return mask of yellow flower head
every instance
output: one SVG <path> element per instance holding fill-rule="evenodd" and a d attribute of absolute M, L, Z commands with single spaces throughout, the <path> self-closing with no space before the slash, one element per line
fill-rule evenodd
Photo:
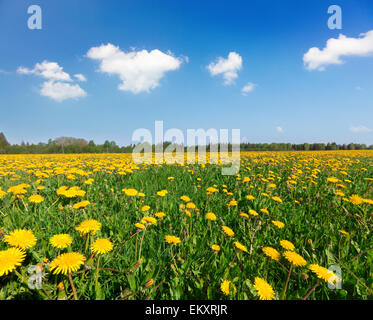
<path fill-rule="evenodd" d="M 228 294 L 233 293 L 235 294 L 237 290 L 233 283 L 229 280 L 224 280 L 221 285 L 221 291 L 226 295 L 230 295 Z M 232 287 L 232 290 L 229 288 Z"/>
<path fill-rule="evenodd" d="M 180 238 L 172 235 L 166 235 L 165 237 L 165 241 L 168 243 L 173 244 L 177 244 L 181 242 Z"/>
<path fill-rule="evenodd" d="M 292 265 L 297 266 L 305 266 L 307 262 L 306 261 L 303 257 L 296 253 L 292 251 L 285 251 L 283 255 Z"/>
<path fill-rule="evenodd" d="M 205 215 L 206 219 L 213 221 L 217 220 L 216 219 L 216 215 L 214 213 L 210 212 L 209 212 Z"/>
<path fill-rule="evenodd" d="M 139 192 L 135 189 L 131 188 L 129 189 L 125 189 L 121 190 L 125 192 L 124 193 L 128 196 L 136 196 L 138 193 Z"/>
<path fill-rule="evenodd" d="M 146 205 L 142 207 L 141 210 L 143 212 L 145 212 L 149 210 L 150 208 L 150 206 Z"/>
<path fill-rule="evenodd" d="M 362 203 L 363 203 L 363 198 L 362 198 L 359 196 L 355 194 L 351 196 L 350 195 L 349 201 L 352 203 L 356 205 L 358 205 Z"/>
<path fill-rule="evenodd" d="M 68 247 L 72 242 L 72 237 L 68 234 L 59 234 L 52 236 L 49 241 L 52 246 L 59 249 L 63 249 Z"/>
<path fill-rule="evenodd" d="M 284 228 L 284 223 L 280 221 L 274 220 L 272 220 L 272 222 L 276 227 L 282 229 L 280 228 Z"/>
<path fill-rule="evenodd" d="M 40 195 L 33 195 L 28 198 L 29 202 L 36 203 L 42 203 L 40 202 L 44 201 L 44 197 Z"/>
<path fill-rule="evenodd" d="M 281 239 L 280 244 L 284 249 L 292 251 L 295 249 L 294 244 L 287 240 L 282 240 Z"/>
<path fill-rule="evenodd" d="M 147 224 L 152 225 L 156 224 L 157 220 L 154 217 L 148 216 L 144 217 L 143 217 L 141 221 L 142 224 Z"/>
<path fill-rule="evenodd" d="M 188 196 L 184 195 L 180 197 L 180 199 L 186 202 L 190 202 L 190 198 Z"/>
<path fill-rule="evenodd" d="M 9 273 L 13 271 L 16 267 L 21 265 L 25 258 L 26 254 L 22 249 L 16 248 L 13 248 L 15 247 L 0 251 L 0 277 Z"/>
<path fill-rule="evenodd" d="M 10 232 L 9 235 L 5 235 L 4 237 L 4 241 L 10 245 L 10 246 L 17 247 L 24 250 L 32 247 L 36 245 L 37 240 L 32 231 L 30 230 L 21 229 L 17 229 L 15 230 Z"/>
<path fill-rule="evenodd" d="M 317 275 L 318 278 L 323 280 L 326 282 L 330 282 L 331 284 L 335 284 L 335 283 L 340 281 L 340 280 L 333 272 L 328 270 L 328 269 L 323 267 L 316 264 L 311 264 L 309 267 L 310 270 Z"/>
<path fill-rule="evenodd" d="M 275 294 L 275 293 L 271 285 L 269 284 L 263 279 L 259 277 L 256 277 L 254 281 L 254 287 L 257 292 L 258 295 L 260 300 L 271 300 L 274 298 Z"/>
<path fill-rule="evenodd" d="M 79 209 L 84 208 L 90 204 L 90 202 L 88 201 L 81 201 L 81 202 L 74 204 L 73 207 L 75 209 Z"/>
<path fill-rule="evenodd" d="M 282 203 L 283 202 L 281 198 L 277 196 L 272 197 L 273 200 L 279 203 Z"/>
<path fill-rule="evenodd" d="M 141 223 L 136 223 L 135 226 L 139 229 L 145 229 L 145 225 Z"/>
<path fill-rule="evenodd" d="M 155 213 L 155 216 L 158 218 L 162 218 L 166 216 L 167 215 L 163 212 L 159 212 Z"/>
<path fill-rule="evenodd" d="M 258 213 L 254 210 L 250 209 L 249 212 L 250 215 L 254 216 L 258 216 Z"/>
<path fill-rule="evenodd" d="M 84 221 L 75 229 L 78 231 L 83 235 L 87 234 L 91 232 L 92 232 L 93 235 L 98 231 L 101 229 L 101 223 L 96 220 L 92 219 L 89 219 Z"/>
<path fill-rule="evenodd" d="M 226 226 L 222 226 L 222 229 L 226 235 L 230 237 L 234 236 L 235 233 L 234 232 L 232 229 Z"/>
<path fill-rule="evenodd" d="M 219 252 L 220 250 L 220 246 L 216 244 L 213 244 L 211 247 L 214 251 Z"/>
<path fill-rule="evenodd" d="M 111 241 L 107 239 L 103 238 L 101 239 L 97 239 L 91 246 L 91 250 L 93 253 L 100 254 L 104 254 L 112 250 L 113 249 L 113 245 Z"/>
<path fill-rule="evenodd" d="M 69 253 L 64 253 L 58 256 L 51 262 L 49 267 L 52 272 L 53 270 L 53 274 L 59 274 L 61 273 L 65 275 L 68 273 L 77 271 L 84 262 L 86 259 L 82 254 L 75 252 L 71 252 Z"/>
<path fill-rule="evenodd" d="M 248 252 L 247 249 L 248 248 L 237 241 L 235 241 L 234 244 L 236 247 L 238 249 L 245 252 Z"/>
<path fill-rule="evenodd" d="M 274 260 L 279 261 L 281 256 L 279 252 L 275 249 L 271 247 L 263 247 L 262 250 L 267 256 Z"/>

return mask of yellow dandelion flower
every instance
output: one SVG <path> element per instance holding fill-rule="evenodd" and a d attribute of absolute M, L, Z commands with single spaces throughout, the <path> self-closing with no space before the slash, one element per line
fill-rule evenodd
<path fill-rule="evenodd" d="M 307 262 L 306 261 L 303 257 L 296 253 L 292 251 L 285 251 L 283 255 L 292 265 L 297 266 L 305 266 Z"/>
<path fill-rule="evenodd" d="M 80 266 L 84 264 L 84 261 L 87 259 L 82 254 L 75 252 L 71 252 L 69 253 L 64 253 L 58 256 L 51 262 L 49 267 L 52 272 L 53 270 L 53 274 L 59 274 L 61 273 L 65 275 L 68 273 L 74 272 L 78 270 L 79 270 Z"/>
<path fill-rule="evenodd" d="M 248 248 L 237 241 L 235 241 L 234 244 L 236 247 L 238 249 L 245 252 L 248 252 L 247 249 Z"/>
<path fill-rule="evenodd" d="M 261 212 L 267 214 L 269 214 L 269 212 L 267 208 L 262 208 L 264 209 L 260 209 Z"/>
<path fill-rule="evenodd" d="M 281 239 L 280 244 L 284 249 L 292 251 L 296 248 L 295 247 L 292 242 L 291 242 L 287 240 L 282 240 Z"/>
<path fill-rule="evenodd" d="M 162 218 L 166 216 L 167 215 L 163 212 L 159 212 L 155 213 L 155 216 L 158 218 Z"/>
<path fill-rule="evenodd" d="M 269 284 L 263 279 L 259 277 L 256 277 L 254 281 L 254 287 L 257 292 L 258 295 L 260 300 L 273 300 L 275 295 L 275 293 L 271 285 Z"/>
<path fill-rule="evenodd" d="M 36 203 L 40 203 L 44 201 L 44 197 L 40 195 L 33 195 L 28 198 L 29 202 Z"/>
<path fill-rule="evenodd" d="M 280 228 L 284 228 L 284 223 L 280 221 L 274 220 L 272 220 L 272 222 L 276 227 L 282 229 Z"/>
<path fill-rule="evenodd" d="M 249 217 L 247 213 L 242 212 L 238 215 L 245 218 L 248 218 Z"/>
<path fill-rule="evenodd" d="M 68 247 L 72 242 L 72 237 L 68 234 L 59 234 L 52 236 L 49 241 L 52 246 L 59 249 L 63 249 Z"/>
<path fill-rule="evenodd" d="M 363 198 L 362 198 L 359 196 L 355 194 L 351 196 L 350 195 L 349 201 L 352 203 L 356 205 L 358 205 L 362 203 L 363 203 Z"/>
<path fill-rule="evenodd" d="M 148 216 L 144 217 L 143 217 L 141 221 L 142 224 L 147 224 L 152 225 L 156 224 L 157 220 L 154 217 Z"/>
<path fill-rule="evenodd" d="M 280 197 L 276 196 L 273 196 L 272 199 L 273 200 L 279 203 L 282 203 L 283 201 Z"/>
<path fill-rule="evenodd" d="M 96 220 L 92 219 L 89 219 L 84 221 L 75 229 L 78 231 L 83 235 L 87 234 L 91 232 L 92 232 L 93 235 L 98 231 L 101 229 L 101 223 Z"/>
<path fill-rule="evenodd" d="M 263 247 L 262 249 L 263 253 L 272 259 L 276 261 L 279 261 L 281 256 L 279 252 L 275 249 L 271 247 Z"/>
<path fill-rule="evenodd" d="M 138 193 L 139 192 L 135 189 L 132 188 L 128 189 L 123 189 L 122 191 L 128 196 L 136 196 Z"/>
<path fill-rule="evenodd" d="M 221 251 L 220 250 L 220 246 L 216 244 L 214 244 L 211 246 L 212 250 L 213 250 L 217 252 Z"/>
<path fill-rule="evenodd" d="M 136 223 L 135 226 L 139 229 L 145 229 L 145 225 L 141 223 Z"/>
<path fill-rule="evenodd" d="M 141 206 L 141 211 L 144 212 L 148 211 L 150 208 L 150 206 L 146 205 L 142 207 Z"/>
<path fill-rule="evenodd" d="M 16 248 L 13 247 L 8 249 L 0 251 L 0 277 L 4 275 L 6 275 L 16 269 L 16 267 L 21 265 L 25 258 L 26 254 L 22 249 Z"/>
<path fill-rule="evenodd" d="M 91 246 L 91 251 L 96 254 L 104 254 L 112 250 L 113 248 L 113 244 L 110 240 L 103 238 L 102 238 L 94 241 L 94 242 Z"/>
<path fill-rule="evenodd" d="M 165 237 L 165 241 L 168 243 L 173 244 L 177 244 L 181 242 L 180 238 L 172 235 L 166 235 Z"/>
<path fill-rule="evenodd" d="M 255 197 L 251 195 L 247 195 L 246 198 L 247 200 L 251 200 L 250 201 L 255 199 Z"/>
<path fill-rule="evenodd" d="M 190 202 L 190 200 L 191 200 L 188 196 L 184 195 L 180 197 L 180 199 L 186 202 Z"/>
<path fill-rule="evenodd" d="M 324 280 L 325 282 L 336 283 L 334 282 L 338 282 L 339 278 L 331 271 L 330 271 L 326 268 L 316 264 L 311 264 L 309 267 L 310 270 L 317 275 L 318 278 Z"/>
<path fill-rule="evenodd" d="M 190 209 L 195 209 L 196 207 L 196 205 L 192 202 L 188 202 L 186 205 L 187 208 Z"/>
<path fill-rule="evenodd" d="M 87 201 L 82 201 L 73 205 L 74 210 L 75 209 L 79 209 L 84 208 L 90 204 L 90 202 L 86 200 Z"/>
<path fill-rule="evenodd" d="M 233 283 L 229 280 L 224 280 L 221 285 L 221 290 L 225 295 L 229 295 L 231 293 L 236 293 L 236 288 Z M 230 287 L 232 287 L 233 292 L 231 291 Z"/>
<path fill-rule="evenodd" d="M 226 226 L 222 226 L 222 229 L 226 235 L 230 237 L 234 236 L 235 233 L 234 232 L 232 229 Z"/>
<path fill-rule="evenodd" d="M 209 212 L 205 215 L 206 219 L 213 221 L 217 220 L 216 219 L 216 215 L 214 213 L 210 212 Z"/>
<path fill-rule="evenodd" d="M 9 235 L 5 235 L 4 237 L 4 241 L 10 245 L 10 246 L 17 247 L 24 250 L 32 247 L 36 245 L 37 240 L 32 231 L 30 230 L 21 229 L 17 229 L 15 230 L 10 232 Z"/>
<path fill-rule="evenodd" d="M 250 215 L 254 216 L 258 216 L 258 213 L 254 210 L 250 209 L 249 212 Z"/>

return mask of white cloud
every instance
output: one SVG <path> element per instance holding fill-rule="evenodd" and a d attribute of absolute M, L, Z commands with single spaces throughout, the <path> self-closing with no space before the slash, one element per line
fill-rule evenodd
<path fill-rule="evenodd" d="M 349 128 L 349 132 L 350 131 L 354 133 L 368 133 L 373 131 L 373 129 L 367 127 L 362 125 L 358 125 L 360 126 L 352 126 Z"/>
<path fill-rule="evenodd" d="M 177 70 L 183 61 L 188 59 L 178 58 L 174 57 L 171 52 L 164 53 L 157 49 L 148 52 L 147 50 L 136 51 L 133 49 L 129 52 L 123 52 L 119 47 L 109 44 L 90 48 L 87 54 L 89 58 L 100 61 L 99 71 L 105 73 L 118 75 L 122 82 L 118 87 L 119 90 L 128 91 L 136 94 L 144 91 L 149 92 L 160 85 L 160 81 L 164 76 L 167 71 Z"/>
<path fill-rule="evenodd" d="M 245 95 L 246 97 L 247 93 L 251 92 L 255 89 L 256 85 L 256 84 L 250 82 L 245 86 L 243 87 L 241 91 L 243 95 Z"/>
<path fill-rule="evenodd" d="M 276 129 L 277 132 L 282 133 L 284 132 L 283 128 L 279 126 L 277 126 Z"/>
<path fill-rule="evenodd" d="M 45 82 L 44 82 L 40 91 L 41 95 L 49 97 L 56 101 L 60 102 L 64 100 L 72 98 L 75 99 L 86 96 L 88 94 L 77 84 L 73 85 L 69 83 L 62 82 L 50 80 Z"/>
<path fill-rule="evenodd" d="M 326 47 L 321 50 L 316 47 L 310 48 L 307 53 L 304 54 L 303 59 L 305 65 L 308 70 L 316 70 L 323 71 L 327 65 L 334 64 L 342 64 L 341 56 L 367 56 L 373 54 L 373 30 L 361 34 L 359 38 L 349 38 L 342 34 L 340 34 L 338 38 L 331 38 L 327 40 Z"/>
<path fill-rule="evenodd" d="M 77 84 L 74 85 L 69 83 L 74 81 L 68 73 L 64 72 L 62 67 L 56 62 L 50 62 L 45 60 L 40 63 L 36 63 L 33 69 L 30 69 L 20 66 L 17 70 L 18 73 L 28 75 L 33 74 L 41 77 L 47 79 L 47 81 L 43 82 L 40 92 L 41 96 L 46 96 L 56 101 L 60 102 L 67 99 L 74 99 L 85 96 L 88 94 Z M 86 81 L 86 78 L 81 74 L 75 74 L 74 77 L 80 81 Z"/>
<path fill-rule="evenodd" d="M 51 80 L 68 81 L 72 81 L 72 80 L 69 74 L 63 71 L 63 68 L 58 65 L 58 63 L 54 62 L 49 62 L 45 60 L 41 63 L 36 63 L 33 69 L 29 69 L 24 67 L 19 67 L 17 70 L 18 73 L 23 74 L 34 74 L 45 78 Z"/>
<path fill-rule="evenodd" d="M 211 62 L 207 67 L 211 75 L 214 76 L 222 74 L 224 79 L 225 79 L 224 84 L 227 85 L 231 85 L 238 76 L 237 72 L 242 68 L 242 57 L 235 52 L 230 52 L 227 58 L 219 57 L 217 62 Z"/>
<path fill-rule="evenodd" d="M 86 77 L 82 74 L 74 74 L 74 77 L 79 81 L 83 82 L 87 81 Z"/>

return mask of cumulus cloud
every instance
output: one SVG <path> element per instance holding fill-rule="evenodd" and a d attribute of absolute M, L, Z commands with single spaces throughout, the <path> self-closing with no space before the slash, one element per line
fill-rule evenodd
<path fill-rule="evenodd" d="M 276 129 L 277 132 L 282 133 L 284 132 L 283 128 L 279 126 L 277 126 Z"/>
<path fill-rule="evenodd" d="M 88 95 L 78 84 L 70 84 L 74 81 L 68 73 L 64 72 L 62 67 L 55 62 L 50 62 L 45 60 L 40 63 L 36 63 L 33 69 L 31 69 L 20 66 L 17 70 L 18 74 L 32 75 L 36 75 L 41 77 L 47 79 L 47 81 L 43 82 L 41 87 L 40 94 L 44 96 L 48 97 L 56 101 L 61 102 L 67 99 L 74 99 Z M 74 76 L 80 81 L 86 81 L 86 78 L 81 74 L 75 74 Z"/>
<path fill-rule="evenodd" d="M 342 34 L 340 34 L 338 38 L 331 38 L 327 40 L 326 47 L 321 50 L 315 46 L 311 48 L 304 54 L 303 59 L 305 66 L 308 70 L 317 70 L 321 71 L 325 70 L 325 67 L 332 64 L 343 64 L 342 56 L 368 56 L 373 54 L 373 30 L 366 33 L 362 33 L 359 38 L 349 38 Z"/>
<path fill-rule="evenodd" d="M 207 68 L 212 76 L 216 76 L 217 75 L 222 74 L 225 81 L 224 82 L 225 85 L 231 85 L 238 76 L 237 72 L 242 68 L 242 57 L 238 53 L 234 52 L 230 52 L 227 58 L 219 57 L 216 62 L 211 62 L 207 67 Z"/>
<path fill-rule="evenodd" d="M 256 84 L 249 82 L 248 84 L 243 87 L 241 91 L 243 95 L 245 95 L 246 97 L 247 93 L 248 93 L 252 92 L 255 89 L 256 85 Z"/>
<path fill-rule="evenodd" d="M 360 126 L 351 126 L 349 129 L 350 132 L 357 133 L 368 133 L 373 131 L 373 129 L 367 127 L 362 125 L 358 125 Z"/>
<path fill-rule="evenodd" d="M 36 63 L 33 69 L 29 69 L 21 66 L 17 70 L 18 73 L 23 74 L 34 74 L 45 78 L 50 80 L 71 81 L 73 81 L 72 80 L 69 74 L 63 71 L 63 68 L 60 66 L 55 62 L 49 62 L 45 60 L 41 63 Z"/>
<path fill-rule="evenodd" d="M 74 74 L 74 77 L 79 81 L 83 82 L 87 81 L 86 77 L 82 74 Z"/>
<path fill-rule="evenodd" d="M 74 98 L 72 99 L 76 99 L 82 97 L 84 97 L 88 94 L 77 84 L 73 85 L 69 83 L 50 80 L 43 83 L 40 92 L 41 95 L 51 98 L 56 101 L 61 102 L 64 100 Z"/>
<path fill-rule="evenodd" d="M 166 72 L 178 69 L 184 60 L 189 61 L 185 58 L 177 58 L 173 56 L 171 52 L 164 53 L 157 49 L 150 51 L 144 50 L 136 51 L 133 49 L 129 52 L 124 52 L 117 46 L 108 43 L 108 44 L 90 48 L 86 56 L 92 59 L 100 61 L 99 69 L 98 71 L 112 75 L 118 75 L 122 82 L 119 84 L 118 89 L 124 91 L 129 91 L 136 94 L 142 92 L 149 92 L 160 85 L 160 81 L 164 76 Z"/>

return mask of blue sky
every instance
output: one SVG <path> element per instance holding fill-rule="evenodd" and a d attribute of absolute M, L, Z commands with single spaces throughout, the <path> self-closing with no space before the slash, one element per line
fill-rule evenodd
<path fill-rule="evenodd" d="M 142 127 L 154 131 L 154 120 L 164 120 L 164 128 L 195 129 L 241 129 L 241 136 L 252 142 L 325 142 L 373 144 L 373 36 L 373 2 L 369 0 L 349 1 L 276 1 L 193 1 L 88 1 L 52 0 L 44 1 L 0 0 L 0 128 L 11 143 L 46 141 L 61 136 L 72 136 L 102 143 L 106 140 L 114 140 L 120 145 L 130 144 L 133 131 Z M 30 30 L 26 24 L 31 15 L 26 12 L 30 5 L 39 5 L 42 10 L 42 30 Z M 338 4 L 342 10 L 342 30 L 329 29 L 327 23 L 330 16 L 327 12 L 329 5 Z M 56 99 L 54 92 L 59 84 L 74 92 L 75 97 Z M 312 69 L 304 60 L 304 55 L 315 46 L 321 51 L 309 57 L 316 66 Z M 338 42 L 336 48 L 327 48 L 327 40 L 338 39 L 341 33 L 352 41 Z M 51 78 L 42 73 L 53 61 L 58 70 Z M 115 49 L 115 59 L 97 51 L 110 47 Z M 141 60 L 134 59 L 141 51 L 150 67 L 144 69 Z M 235 53 L 241 60 L 235 63 L 229 60 L 229 53 Z M 244 94 L 241 89 L 249 83 L 253 84 L 251 91 Z M 83 74 L 87 81 L 78 81 L 73 74 Z M 69 77 L 67 81 L 55 78 L 57 73 Z M 219 72 L 219 57 L 223 69 L 229 73 Z M 93 52 L 92 48 L 96 48 L 96 59 Z M 38 69 L 35 65 L 45 63 Z"/>

